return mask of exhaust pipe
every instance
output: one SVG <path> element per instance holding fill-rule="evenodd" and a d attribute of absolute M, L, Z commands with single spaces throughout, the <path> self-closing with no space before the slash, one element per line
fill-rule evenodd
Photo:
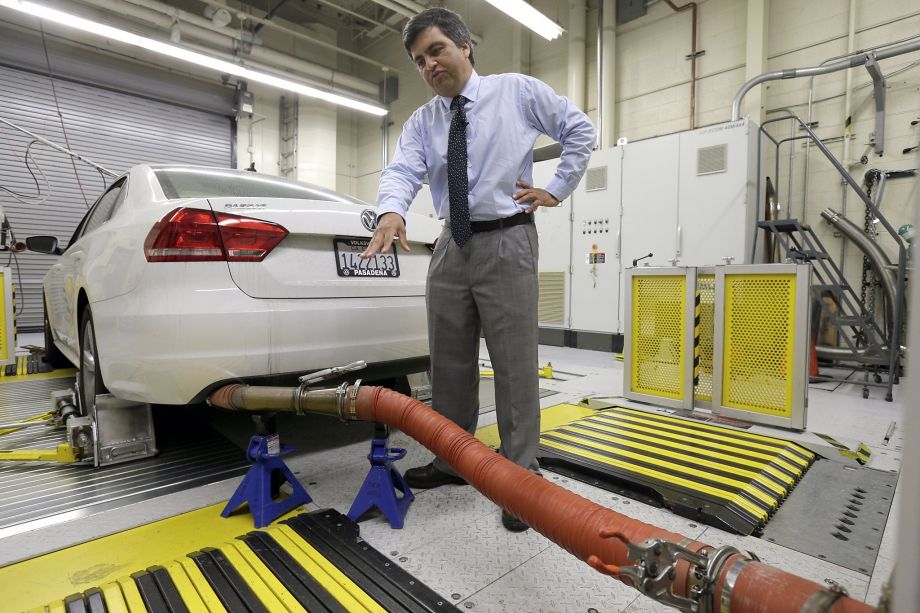
<path fill-rule="evenodd" d="M 344 421 L 355 420 L 385 423 L 411 436 L 449 464 L 464 479 L 492 501 L 597 570 L 611 576 L 662 603 L 690 612 L 715 611 L 738 613 L 787 613 L 791 611 L 832 611 L 836 613 L 867 613 L 875 609 L 842 593 L 753 560 L 731 546 L 718 549 L 610 510 L 556 485 L 499 455 L 455 424 L 421 402 L 385 388 L 344 384 L 336 388 L 308 390 L 305 385 L 295 388 L 261 387 L 231 384 L 214 391 L 207 400 L 213 405 L 232 410 L 268 410 L 331 415 Z"/>
<path fill-rule="evenodd" d="M 821 217 L 838 230 L 848 239 L 854 242 L 870 261 L 882 286 L 886 298 L 885 305 L 888 330 L 885 332 L 890 335 L 894 320 L 894 310 L 897 304 L 897 293 L 895 276 L 890 269 L 891 262 L 879 245 L 868 238 L 858 226 L 832 209 L 826 207 L 821 213 Z"/>

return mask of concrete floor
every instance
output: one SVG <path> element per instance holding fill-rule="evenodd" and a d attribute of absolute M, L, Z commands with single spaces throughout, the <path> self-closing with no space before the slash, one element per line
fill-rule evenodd
<path fill-rule="evenodd" d="M 417 493 L 402 530 L 393 530 L 382 516 L 360 522 L 364 539 L 462 609 L 477 612 L 522 611 L 571 612 L 636 612 L 672 610 L 593 570 L 538 533 L 509 534 L 500 523 L 500 510 L 471 487 L 448 486 Z M 895 559 L 895 535 L 901 490 L 896 495 L 872 573 L 859 573 L 754 537 L 741 537 L 546 471 L 546 477 L 583 497 L 640 520 L 715 546 L 730 544 L 758 555 L 762 560 L 819 583 L 834 581 L 844 586 L 853 597 L 876 604 L 883 583 L 889 579 Z M 346 513 L 367 472 L 368 441 L 372 433 L 369 424 L 342 424 L 322 416 L 283 417 L 278 422 L 283 439 L 299 449 L 287 462 L 315 500 L 310 509 L 332 507 Z M 895 389 L 895 403 L 884 402 L 878 389 L 873 389 L 873 397 L 865 401 L 857 384 L 813 386 L 810 391 L 807 431 L 798 433 L 756 426 L 751 430 L 817 445 L 826 445 L 811 432 L 826 432 L 852 448 L 864 441 L 873 451 L 868 466 L 882 470 L 899 470 L 902 452 L 903 387 Z M 137 504 L 0 539 L 0 566 L 23 559 L 229 499 L 238 482 L 236 478 Z M 594 397 L 624 403 L 619 397 L 622 392 L 623 365 L 609 353 L 540 346 L 540 365 L 551 362 L 558 379 L 541 381 L 541 387 L 554 393 L 541 399 L 542 407 Z M 239 415 L 221 414 L 214 424 L 233 441 L 244 447 L 252 431 L 250 421 Z M 390 444 L 408 449 L 407 457 L 397 464 L 402 470 L 428 462 L 433 455 L 410 438 L 395 432 Z M 479 426 L 495 423 L 494 409 L 485 397 Z M 891 422 L 898 424 L 889 442 L 883 440 Z M 25 335 L 20 344 L 42 343 Z M 488 365 L 488 356 L 483 344 L 481 359 Z"/>

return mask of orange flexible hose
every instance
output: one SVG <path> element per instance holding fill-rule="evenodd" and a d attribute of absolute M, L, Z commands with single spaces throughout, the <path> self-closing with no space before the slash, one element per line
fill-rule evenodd
<path fill-rule="evenodd" d="M 385 423 L 414 438 L 454 468 L 457 473 L 487 497 L 580 559 L 608 574 L 617 567 L 633 564 L 628 558 L 625 545 L 617 539 L 608 537 L 615 532 L 634 544 L 654 537 L 682 544 L 696 552 L 709 546 L 626 516 L 587 500 L 511 462 L 483 444 L 451 421 L 414 399 L 381 387 L 360 387 L 356 398 L 355 416 L 361 420 Z M 732 592 L 730 612 L 735 613 L 785 613 L 799 610 L 815 593 L 827 591 L 824 586 L 752 560 L 745 565 L 736 579 Z M 833 613 L 863 613 L 875 610 L 872 606 L 848 597 L 841 597 L 829 611 Z M 690 564 L 681 561 L 673 588 L 675 595 L 688 597 L 692 569 Z M 729 560 L 717 581 L 714 602 L 719 603 L 726 573 L 738 555 Z M 623 583 L 632 584 L 626 577 L 618 576 Z"/>
<path fill-rule="evenodd" d="M 625 542 L 639 544 L 650 538 L 676 543 L 694 552 L 713 549 L 707 545 L 628 517 L 585 499 L 511 462 L 483 444 L 451 421 L 417 400 L 381 387 L 361 386 L 351 402 L 355 387 L 350 387 L 340 396 L 335 389 L 309 391 L 304 398 L 301 388 L 254 387 L 231 384 L 214 391 L 208 398 L 213 405 L 233 410 L 292 410 L 318 413 L 387 424 L 414 438 L 453 467 L 455 471 L 488 498 L 548 538 L 597 570 L 630 585 L 633 581 L 620 573 L 621 567 L 635 565 L 628 557 Z M 739 568 L 735 565 L 744 558 L 738 553 L 729 556 L 712 587 L 713 610 L 734 613 L 785 613 L 804 609 L 826 613 L 869 613 L 875 608 L 843 595 L 830 607 L 817 605 L 815 600 L 827 596 L 827 589 L 821 585 L 755 561 L 748 561 Z M 696 566 L 679 559 L 671 588 L 674 595 L 689 599 Z M 727 607 L 722 600 L 723 593 L 730 590 Z"/>

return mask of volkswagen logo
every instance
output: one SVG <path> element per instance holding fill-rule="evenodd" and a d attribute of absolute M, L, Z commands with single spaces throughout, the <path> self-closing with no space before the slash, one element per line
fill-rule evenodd
<path fill-rule="evenodd" d="M 361 221 L 363 225 L 368 231 L 372 232 L 375 230 L 377 217 L 374 211 L 367 209 L 361 212 Z"/>

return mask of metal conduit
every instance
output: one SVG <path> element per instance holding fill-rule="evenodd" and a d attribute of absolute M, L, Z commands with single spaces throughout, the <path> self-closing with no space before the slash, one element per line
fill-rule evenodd
<path fill-rule="evenodd" d="M 387 424 L 411 436 L 449 464 L 463 478 L 485 496 L 598 571 L 611 576 L 658 601 L 685 611 L 718 611 L 730 613 L 785 613 L 791 611 L 829 611 L 832 606 L 834 613 L 869 613 L 873 607 L 804 579 L 751 559 L 731 546 L 718 549 L 615 512 L 575 494 L 505 459 L 455 424 L 417 400 L 381 387 L 362 387 L 346 384 L 330 389 L 259 387 L 231 384 L 214 391 L 208 398 L 210 404 L 232 410 L 280 410 L 338 416 L 342 421 L 357 420 Z"/>
<path fill-rule="evenodd" d="M 753 87 L 766 81 L 812 76 L 834 72 L 864 65 L 870 61 L 876 61 L 920 50 L 920 41 L 913 41 L 885 49 L 849 57 L 843 60 L 824 66 L 786 69 L 765 73 L 751 79 L 742 86 L 736 94 L 732 103 L 732 122 L 740 119 L 740 111 L 743 98 Z"/>
<path fill-rule="evenodd" d="M 356 92 L 375 100 L 379 95 L 378 85 L 277 51 L 253 44 L 250 54 L 251 58 L 266 65 L 294 70 L 313 78 L 321 85 L 343 95 L 352 95 Z M 154 0 L 143 0 L 145 6 L 113 0 L 83 0 L 88 4 L 139 20 L 163 29 L 168 29 L 173 25 L 175 17 L 169 15 L 170 11 L 177 10 Z M 179 26 L 182 34 L 218 47 L 223 47 L 225 51 L 232 52 L 239 38 L 186 22 Z"/>

